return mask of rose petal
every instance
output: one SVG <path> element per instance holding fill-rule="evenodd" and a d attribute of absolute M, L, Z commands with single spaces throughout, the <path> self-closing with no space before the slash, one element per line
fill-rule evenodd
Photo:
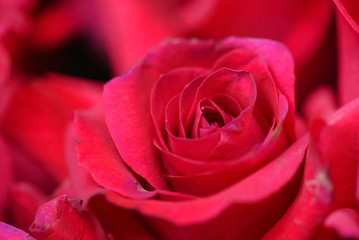
<path fill-rule="evenodd" d="M 107 199 L 119 207 L 127 209 L 135 209 L 148 218 L 149 222 L 163 238 L 168 239 L 175 236 L 179 237 L 196 238 L 201 237 L 205 238 L 210 236 L 214 238 L 221 236 L 225 239 L 249 239 L 260 238 L 278 219 L 282 215 L 293 199 L 298 190 L 300 167 L 303 160 L 308 140 L 304 138 L 296 143 L 290 148 L 280 157 L 244 180 L 239 182 L 219 193 L 202 199 L 174 203 L 172 202 L 159 202 L 155 200 L 145 200 L 147 201 L 128 199 L 124 198 L 114 193 L 107 193 Z M 240 215 L 245 214 L 246 218 L 238 217 L 240 212 Z M 254 229 L 250 226 L 256 226 Z"/>
<path fill-rule="evenodd" d="M 73 7 L 71 3 L 67 2 L 60 2 L 47 8 L 38 15 L 34 21 L 33 26 L 31 30 L 31 42 L 35 47 L 49 49 L 56 46 L 60 45 L 64 43 L 77 32 L 80 31 L 81 27 L 78 15 L 75 14 L 71 7 Z M 57 31 L 53 31 L 54 28 Z"/>
<path fill-rule="evenodd" d="M 82 211 L 81 204 L 81 200 L 75 198 L 71 198 L 66 195 L 63 195 L 43 205 L 38 209 L 34 222 L 29 228 L 30 233 L 39 239 L 95 239 L 112 239 L 112 237 L 104 233 L 96 218 L 88 213 Z"/>
<path fill-rule="evenodd" d="M 144 178 L 154 187 L 160 189 L 166 189 L 167 187 L 162 175 L 160 166 L 153 142 L 155 134 L 155 129 L 151 118 L 150 107 L 150 94 L 151 88 L 158 76 L 150 69 L 141 65 L 135 67 L 128 73 L 112 80 L 105 85 L 103 96 L 104 109 L 107 125 L 112 138 L 124 162 L 138 174 Z"/>
<path fill-rule="evenodd" d="M 75 109 L 84 109 L 99 104 L 101 88 L 100 85 L 89 82 L 79 79 L 53 75 L 49 75 L 46 77 L 37 79 L 21 86 L 14 97 L 12 102 L 1 126 L 7 136 L 12 140 L 19 150 L 23 151 L 38 160 L 40 164 L 45 166 L 46 170 L 49 172 L 59 181 L 63 180 L 67 173 L 64 158 L 63 148 L 64 129 L 71 112 Z"/>
<path fill-rule="evenodd" d="M 98 195 L 92 198 L 87 205 L 98 219 L 99 219 L 105 229 L 113 235 L 114 239 L 124 239 L 147 240 L 153 240 L 158 239 L 157 234 L 154 233 L 137 213 L 133 211 L 129 211 L 124 209 L 121 209 L 112 204 L 107 201 L 104 196 Z"/>
<path fill-rule="evenodd" d="M 165 110 L 168 103 L 172 97 L 180 93 L 186 85 L 201 74 L 204 74 L 204 69 L 198 68 L 180 68 L 161 76 L 154 86 L 151 92 L 151 104 L 150 102 L 151 110 L 151 115 L 157 131 L 157 135 L 159 138 L 159 140 L 164 147 L 166 146 L 164 140 L 166 140 L 166 135 L 164 127 L 165 125 Z"/>
<path fill-rule="evenodd" d="M 169 151 L 175 154 L 185 157 L 202 160 L 207 159 L 213 149 L 218 143 L 220 139 L 220 134 L 216 133 L 204 137 L 193 139 L 191 138 L 189 139 L 175 136 L 175 131 L 174 131 L 179 124 L 179 104 L 180 98 L 179 96 L 172 99 L 167 106 L 166 113 L 166 127 L 168 130 L 168 145 Z M 199 148 L 202 151 L 198 151 Z"/>
<path fill-rule="evenodd" d="M 125 196 L 137 198 L 142 197 L 150 197 L 154 194 L 145 190 L 131 173 L 128 168 L 123 162 L 108 132 L 105 122 L 102 110 L 93 109 L 93 110 L 85 112 L 79 112 L 75 114 L 74 125 L 74 134 L 79 165 L 87 169 L 95 181 L 106 189 L 115 191 Z"/>
<path fill-rule="evenodd" d="M 342 208 L 344 209 L 339 209 L 332 212 L 325 220 L 324 224 L 327 228 L 332 229 L 336 232 L 337 236 L 343 239 L 359 239 L 359 215 L 358 211 L 353 209 L 347 208 Z"/>
<path fill-rule="evenodd" d="M 358 168 L 359 126 L 358 122 L 359 116 L 359 99 L 357 98 L 336 111 L 329 119 L 327 124 L 317 129 L 318 135 L 316 142 L 322 159 L 326 159 L 330 167 L 330 171 L 333 182 L 335 198 L 334 203 L 335 207 L 351 207 L 355 208 L 357 205 L 356 191 L 357 187 Z"/>
<path fill-rule="evenodd" d="M 323 86 L 318 88 L 311 92 L 309 96 L 307 97 L 303 107 L 303 111 L 305 116 L 308 120 L 309 124 L 317 119 L 328 119 L 331 115 L 337 108 L 337 104 L 336 103 L 334 90 L 332 88 Z"/>
<path fill-rule="evenodd" d="M 11 188 L 10 194 L 11 198 L 11 202 L 10 206 L 12 215 L 15 221 L 17 227 L 22 229 L 27 230 L 33 221 L 37 210 L 39 206 L 47 201 L 45 194 L 42 192 L 35 186 L 25 182 L 21 182 L 23 183 L 18 183 Z"/>
<path fill-rule="evenodd" d="M 328 167 L 318 155 L 316 147 L 313 143 L 310 143 L 305 162 L 304 177 L 303 175 L 302 185 L 297 197 L 287 212 L 265 236 L 264 239 L 289 239 L 293 240 L 298 239 L 312 239 L 321 225 L 330 208 L 333 201 L 333 187 L 328 172 Z"/>
<path fill-rule="evenodd" d="M 220 46 L 225 49 L 232 48 L 246 48 L 255 53 L 261 56 L 266 59 L 266 63 L 270 72 L 272 76 L 275 81 L 277 87 L 280 91 L 286 98 L 288 102 L 289 109 L 287 118 L 285 123 L 285 127 L 291 140 L 295 140 L 294 121 L 295 115 L 294 92 L 294 83 L 295 81 L 293 60 L 288 50 L 285 46 L 277 42 L 268 40 L 258 39 L 242 38 L 238 38 L 232 37 L 224 40 Z"/>
<path fill-rule="evenodd" d="M 334 0 L 336 10 L 338 35 L 338 47 L 339 69 L 339 79 L 338 83 L 339 91 L 340 104 L 345 104 L 359 96 L 359 62 L 358 58 L 359 54 L 359 9 L 356 1 L 346 0 Z"/>
<path fill-rule="evenodd" d="M 27 239 L 28 240 L 36 240 L 35 238 L 31 237 L 28 233 L 24 232 L 23 231 L 5 223 L 1 222 L 0 223 L 0 239 L 4 239 L 19 240 Z"/>
<path fill-rule="evenodd" d="M 265 143 L 263 146 L 257 146 L 249 153 L 237 159 L 230 161 L 215 161 L 213 165 L 208 161 L 201 165 L 195 165 L 191 162 L 181 158 L 166 155 L 166 167 L 171 169 L 175 173 L 172 175 L 166 174 L 168 182 L 174 191 L 178 191 L 182 193 L 191 194 L 198 196 L 206 196 L 220 191 L 233 184 L 241 181 L 246 177 L 258 170 L 274 158 L 288 146 L 284 135 L 282 132 L 276 139 Z M 192 168 L 190 171 L 186 169 L 182 170 L 181 168 L 186 167 L 188 164 Z M 175 171 L 181 171 L 186 173 L 184 174 L 179 174 Z M 196 172 L 192 169 L 197 169 L 201 167 L 203 168 Z"/>
<path fill-rule="evenodd" d="M 180 176 L 186 176 L 193 178 L 195 175 L 202 179 L 204 174 L 209 178 L 203 181 L 206 182 L 210 182 L 215 181 L 212 179 L 225 178 L 229 175 L 233 176 L 233 172 L 238 178 L 238 180 L 250 174 L 255 170 L 259 169 L 263 164 L 279 155 L 282 151 L 288 147 L 288 141 L 280 124 L 275 129 L 271 129 L 266 138 L 260 145 L 253 147 L 252 151 L 250 151 L 243 156 L 232 160 L 222 161 L 224 160 L 201 161 L 185 158 L 162 149 L 155 141 L 155 144 L 161 152 L 162 163 L 166 171 L 167 175 Z M 184 140 L 187 144 L 191 143 L 191 140 Z"/>
<path fill-rule="evenodd" d="M 276 85 L 272 77 L 264 58 L 255 54 L 247 49 L 243 49 L 239 48 L 231 51 L 221 57 L 216 63 L 214 69 L 225 67 L 239 71 L 241 70 L 250 72 L 252 76 L 256 83 L 257 91 L 257 104 L 265 117 L 271 121 L 274 115 L 278 120 L 278 107 L 277 109 L 278 102 L 277 91 Z"/>

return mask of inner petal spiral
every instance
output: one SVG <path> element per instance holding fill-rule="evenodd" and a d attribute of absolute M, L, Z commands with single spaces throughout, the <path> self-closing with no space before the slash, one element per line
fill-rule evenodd
<path fill-rule="evenodd" d="M 223 127 L 230 122 L 240 114 L 241 110 L 240 106 L 234 99 L 229 96 L 225 95 L 218 95 L 211 98 L 206 98 L 201 100 L 198 105 L 195 121 L 191 136 L 194 137 L 201 137 L 209 134 Z"/>
<path fill-rule="evenodd" d="M 232 117 L 227 115 L 228 114 L 223 113 L 223 110 L 221 111 L 220 107 L 219 107 L 209 100 L 205 100 L 201 102 L 200 107 L 201 113 L 203 118 L 210 127 L 217 128 L 225 126 L 225 122 L 224 118 L 226 118 L 226 122 L 232 120 Z M 204 122 L 201 122 L 201 127 L 206 127 Z"/>

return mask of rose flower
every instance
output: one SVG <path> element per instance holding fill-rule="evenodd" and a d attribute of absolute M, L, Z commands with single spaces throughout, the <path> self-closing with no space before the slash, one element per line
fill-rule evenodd
<path fill-rule="evenodd" d="M 316 228 L 330 201 L 330 186 L 320 164 L 312 171 L 316 158 L 309 159 L 302 172 L 307 145 L 307 138 L 296 140 L 294 117 L 294 85 L 293 62 L 288 50 L 281 44 L 270 40 L 231 37 L 220 41 L 208 41 L 177 39 L 165 41 L 151 51 L 145 58 L 124 74 L 113 79 L 105 85 L 103 96 L 103 109 L 96 109 L 76 113 L 73 127 L 76 151 L 73 147 L 73 138 L 69 145 L 68 162 L 76 196 L 84 200 L 85 207 L 94 213 L 105 229 L 115 237 L 181 239 L 259 239 L 266 234 L 269 239 L 276 239 L 286 228 L 288 223 L 292 223 L 293 212 L 302 212 L 294 215 L 297 220 L 305 222 L 294 226 L 299 238 L 310 236 Z M 269 232 L 283 216 L 291 205 L 287 223 L 280 223 L 273 231 Z M 312 179 L 311 187 L 299 189 L 303 178 L 305 183 Z M 307 192 L 317 188 L 321 191 Z M 305 232 L 299 228 L 309 227 Z"/>

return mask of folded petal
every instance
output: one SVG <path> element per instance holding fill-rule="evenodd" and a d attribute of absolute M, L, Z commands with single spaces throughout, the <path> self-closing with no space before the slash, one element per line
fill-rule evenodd
<path fill-rule="evenodd" d="M 67 195 L 63 195 L 42 205 L 38 210 L 34 221 L 29 229 L 32 235 L 39 239 L 62 239 L 67 240 L 74 239 L 98 239 L 105 240 L 112 239 L 112 237 L 104 232 L 96 218 L 92 215 L 82 210 L 81 205 L 81 200 L 69 197 Z"/>
<path fill-rule="evenodd" d="M 347 207 L 357 207 L 357 203 L 358 203 L 356 195 L 357 187 L 358 169 L 359 127 L 358 121 L 359 117 L 359 97 L 351 102 L 345 105 L 330 116 L 327 123 L 325 124 L 314 126 L 317 136 L 315 140 L 321 158 L 327 160 L 330 167 L 330 172 L 334 187 L 334 204 L 336 208 Z"/>
<path fill-rule="evenodd" d="M 301 188 L 296 198 L 286 213 L 266 235 L 263 239 L 267 240 L 274 239 L 288 239 L 293 240 L 310 239 L 314 238 L 324 219 L 328 213 L 332 205 L 333 199 L 333 188 L 328 171 L 328 167 L 323 159 L 320 158 L 317 151 L 317 146 L 312 142 L 310 142 L 308 151 L 307 151 Z"/>
<path fill-rule="evenodd" d="M 233 37 L 225 40 L 221 43 L 221 48 L 246 48 L 251 51 L 265 58 L 270 73 L 275 82 L 276 86 L 280 91 L 286 98 L 288 102 L 289 109 L 287 118 L 285 122 L 285 126 L 288 130 L 288 135 L 291 140 L 295 140 L 294 123 L 295 114 L 294 91 L 294 84 L 295 80 L 294 71 L 294 63 L 291 55 L 287 48 L 283 45 L 277 42 L 268 40 L 259 39 L 241 38 L 237 38 Z"/>
<path fill-rule="evenodd" d="M 178 202 L 166 202 L 155 200 L 136 200 L 124 198 L 117 194 L 111 192 L 107 193 L 107 199 L 120 208 L 137 210 L 147 218 L 145 218 L 162 238 L 166 239 L 183 238 L 190 238 L 194 239 L 198 238 L 245 239 L 258 239 L 275 224 L 289 206 L 294 198 L 298 190 L 301 173 L 301 168 L 307 144 L 306 139 L 301 139 L 284 153 L 284 154 L 247 178 L 216 194 L 201 199 Z"/>
<path fill-rule="evenodd" d="M 144 189 L 138 181 L 133 175 L 123 161 L 116 148 L 108 132 L 102 110 L 93 109 L 93 110 L 85 112 L 78 112 L 75 114 L 74 125 L 74 145 L 75 143 L 78 157 L 78 164 L 86 169 L 98 184 L 102 185 L 106 189 L 115 191 L 123 195 L 136 198 L 145 197 L 150 197 L 152 194 Z"/>

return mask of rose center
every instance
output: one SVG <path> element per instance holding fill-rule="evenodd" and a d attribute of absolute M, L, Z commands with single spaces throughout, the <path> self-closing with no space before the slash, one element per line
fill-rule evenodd
<path fill-rule="evenodd" d="M 200 107 L 201 111 L 203 117 L 211 127 L 215 128 L 219 128 L 224 126 L 225 124 L 225 122 L 220 112 L 215 106 L 208 105 L 204 105 Z"/>

